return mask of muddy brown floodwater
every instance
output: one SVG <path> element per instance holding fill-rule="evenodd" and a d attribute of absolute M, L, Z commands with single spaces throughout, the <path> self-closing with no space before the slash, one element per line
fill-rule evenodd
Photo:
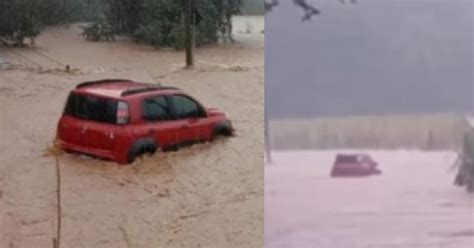
<path fill-rule="evenodd" d="M 358 178 L 331 178 L 329 174 L 336 153 L 342 151 L 295 151 L 274 153 L 274 164 L 267 165 L 265 169 L 265 248 L 312 248 L 316 247 L 333 248 L 467 248 L 474 247 L 474 197 L 460 188 L 453 186 L 454 171 L 452 165 L 457 155 L 453 152 L 383 151 L 365 151 L 378 161 L 383 175 Z"/>
<path fill-rule="evenodd" d="M 195 56 L 197 66 L 194 70 L 183 70 L 185 54 L 172 50 L 160 49 L 133 44 L 125 40 L 113 43 L 97 43 L 84 41 L 79 35 L 80 30 L 77 25 L 66 28 L 48 28 L 36 41 L 36 48 L 14 49 L 0 48 L 0 52 L 9 62 L 11 70 L 0 70 L 0 247 L 16 248 L 21 247 L 51 247 L 56 233 L 56 183 L 54 159 L 48 152 L 68 91 L 81 81 L 111 77 L 157 82 L 180 87 L 210 107 L 218 107 L 230 115 L 237 131 L 237 137 L 191 147 L 172 153 L 161 153 L 142 159 L 131 166 L 120 166 L 112 162 L 84 158 L 70 154 L 60 154 L 59 160 L 62 176 L 62 228 L 61 247 L 217 247 L 263 247 L 263 60 L 263 17 L 238 17 L 234 19 L 237 43 L 198 49 Z M 71 66 L 71 73 L 65 73 L 61 70 L 67 64 Z M 254 33 L 246 33 L 247 26 L 253 26 Z"/>

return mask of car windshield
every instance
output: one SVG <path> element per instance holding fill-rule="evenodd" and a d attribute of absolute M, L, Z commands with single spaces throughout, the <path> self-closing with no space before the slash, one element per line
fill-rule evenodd
<path fill-rule="evenodd" d="M 89 120 L 106 123 L 110 123 L 115 124 L 117 121 L 117 115 L 116 117 L 118 103 L 119 101 L 111 99 L 103 98 L 95 96 L 71 93 L 68 99 L 64 114 L 77 118 Z"/>

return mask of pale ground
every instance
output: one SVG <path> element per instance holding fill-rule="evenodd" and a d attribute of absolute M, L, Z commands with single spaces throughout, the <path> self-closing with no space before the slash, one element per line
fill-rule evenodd
<path fill-rule="evenodd" d="M 367 151 L 380 165 L 383 175 L 364 178 L 344 178 L 332 179 L 329 175 L 336 151 L 294 151 L 273 153 L 274 164 L 266 165 L 265 172 L 265 248 L 442 248 L 467 248 L 474 247 L 474 195 L 470 195 L 460 188 L 453 186 L 454 171 L 452 165 L 456 157 L 454 152 L 383 151 Z"/>
<path fill-rule="evenodd" d="M 236 44 L 198 49 L 196 53 L 196 70 L 183 71 L 184 53 L 166 49 L 160 50 L 124 41 L 113 43 L 97 43 L 84 41 L 79 35 L 77 27 L 47 29 L 36 41 L 36 49 L 0 49 L 16 69 L 0 71 L 0 248 L 30 248 L 51 247 L 56 225 L 55 165 L 53 156 L 44 156 L 55 135 L 55 128 L 69 90 L 81 81 L 105 78 L 128 78 L 151 82 L 162 81 L 166 84 L 180 87 L 210 107 L 218 107 L 230 115 L 237 131 L 236 138 L 219 140 L 215 143 L 194 146 L 175 153 L 160 153 L 129 166 L 119 166 L 113 162 L 85 159 L 76 155 L 64 154 L 58 157 L 62 174 L 62 228 L 61 247 L 128 247 L 263 247 L 263 74 L 264 52 L 263 17 L 235 18 Z M 73 74 L 61 72 L 62 64 L 71 64 Z M 246 21 L 253 24 L 253 34 L 244 33 Z"/>

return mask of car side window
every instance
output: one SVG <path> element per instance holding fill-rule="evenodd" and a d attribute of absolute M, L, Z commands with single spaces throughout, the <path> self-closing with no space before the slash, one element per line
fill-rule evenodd
<path fill-rule="evenodd" d="M 172 98 L 176 113 L 176 117 L 179 119 L 192 118 L 196 118 L 200 117 L 201 113 L 198 103 L 188 97 L 179 95 L 173 95 Z"/>
<path fill-rule="evenodd" d="M 165 96 L 158 96 L 154 97 L 148 98 L 142 101 L 142 113 L 143 119 L 150 121 L 162 121 L 171 119 L 171 113 L 169 105 L 167 100 Z"/>

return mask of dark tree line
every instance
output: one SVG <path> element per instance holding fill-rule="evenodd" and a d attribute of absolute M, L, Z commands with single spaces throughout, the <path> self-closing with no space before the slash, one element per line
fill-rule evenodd
<path fill-rule="evenodd" d="M 13 1 L 0 1 L 0 42 L 6 45 L 22 46 L 24 43 L 24 39 L 37 36 L 40 32 L 41 24 L 40 26 L 41 17 L 38 10 L 40 6 L 36 3 L 30 3 L 27 1 L 11 0 Z"/>
<path fill-rule="evenodd" d="M 455 180 L 455 184 L 459 186 L 465 186 L 469 192 L 474 192 L 474 128 L 470 128 L 472 129 L 466 133 L 464 139 L 463 150 L 460 157 L 459 162 L 459 167 L 457 175 Z"/>
<path fill-rule="evenodd" d="M 7 45 L 23 46 L 28 38 L 35 38 L 45 26 L 58 25 L 80 21 L 93 23 L 88 31 L 93 40 L 101 40 L 100 35 L 124 35 L 132 37 L 135 41 L 157 46 L 169 46 L 181 49 L 184 45 L 184 7 L 186 0 L 9 0 L 0 2 L 0 42 Z M 217 43 L 220 39 L 229 41 L 233 41 L 232 36 L 232 26 L 231 17 L 240 13 L 245 0 L 193 0 L 195 28 L 195 39 L 196 45 L 201 45 Z"/>
<path fill-rule="evenodd" d="M 184 41 L 185 1 L 167 0 L 106 0 L 105 20 L 116 34 L 121 34 L 131 36 L 138 42 L 158 46 L 170 46 L 179 49 L 184 47 Z M 232 26 L 231 17 L 240 13 L 243 4 L 243 0 L 193 0 L 193 20 L 195 28 L 195 39 L 196 45 L 215 44 L 220 39 L 232 41 Z"/>
<path fill-rule="evenodd" d="M 3 45 L 20 46 L 25 46 L 25 39 L 31 38 L 32 39 L 38 35 L 45 26 L 52 25 L 57 25 L 84 20 L 95 14 L 99 11 L 100 0 L 11 0 L 2 0 L 0 3 L 0 41 Z"/>

